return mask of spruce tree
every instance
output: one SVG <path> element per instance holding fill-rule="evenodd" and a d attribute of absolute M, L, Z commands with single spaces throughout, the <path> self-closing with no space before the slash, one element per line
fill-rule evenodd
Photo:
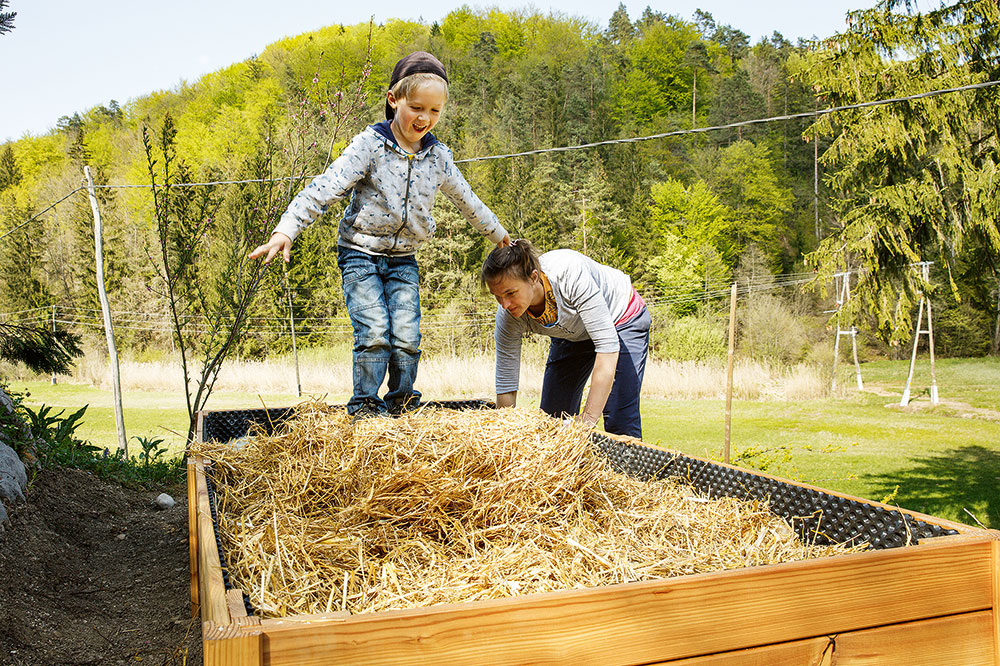
<path fill-rule="evenodd" d="M 1000 262 L 1000 178 L 995 177 L 1000 164 L 998 89 L 990 87 L 845 112 L 823 118 L 815 129 L 836 137 L 824 155 L 840 228 L 820 246 L 811 258 L 829 273 L 846 268 L 862 269 L 852 305 L 873 315 L 883 336 L 906 340 L 910 332 L 910 310 L 932 286 L 921 284 L 912 263 L 932 260 L 943 266 L 943 287 L 958 296 L 955 278 L 958 262 L 970 248 L 976 248 L 981 266 L 994 269 Z M 844 105 L 997 80 L 1000 75 L 1000 11 L 995 0 L 972 0 L 953 3 L 923 14 L 902 10 L 900 0 L 883 0 L 873 9 L 850 13 L 850 29 L 806 60 L 800 74 L 820 89 L 828 105 Z"/>

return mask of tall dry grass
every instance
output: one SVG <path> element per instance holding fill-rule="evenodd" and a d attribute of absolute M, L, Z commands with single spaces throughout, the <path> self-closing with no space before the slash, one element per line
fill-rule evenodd
<path fill-rule="evenodd" d="M 808 364 L 784 366 L 741 359 L 734 367 L 734 397 L 743 400 L 804 400 L 829 396 L 829 379 L 819 366 Z M 427 354 L 422 358 L 416 387 L 428 399 L 492 398 L 494 394 L 494 358 L 492 354 L 473 353 L 468 355 Z M 647 364 L 643 388 L 644 397 L 673 400 L 720 399 L 725 397 L 726 365 L 716 362 L 651 360 Z M 293 359 L 289 356 L 265 361 L 230 360 L 223 368 L 215 386 L 215 391 L 271 394 L 295 393 L 296 375 Z M 299 372 L 303 392 L 311 394 L 350 395 L 352 388 L 350 353 L 313 351 L 300 356 Z M 181 373 L 178 362 L 168 359 L 160 361 L 124 361 L 119 365 L 122 388 L 126 391 L 180 391 Z M 527 348 L 523 357 L 519 393 L 529 398 L 540 395 L 545 356 Z M 106 388 L 110 388 L 107 361 L 97 355 L 88 355 L 75 369 L 73 380 Z"/>

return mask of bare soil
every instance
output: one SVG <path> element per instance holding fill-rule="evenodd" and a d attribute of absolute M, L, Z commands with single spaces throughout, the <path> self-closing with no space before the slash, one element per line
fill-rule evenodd
<path fill-rule="evenodd" d="M 26 505 L 8 507 L 12 524 L 0 535 L 0 664 L 13 666 L 100 665 L 136 664 L 164 666 L 202 665 L 200 624 L 191 618 L 187 537 L 187 509 L 184 485 L 164 490 L 178 502 L 173 508 L 161 512 L 150 504 L 158 492 L 133 490 L 101 480 L 88 473 L 70 469 L 50 469 L 40 472 L 29 487 Z"/>

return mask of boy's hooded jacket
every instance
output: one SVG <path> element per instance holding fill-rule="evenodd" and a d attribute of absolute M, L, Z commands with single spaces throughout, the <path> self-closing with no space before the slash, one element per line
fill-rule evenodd
<path fill-rule="evenodd" d="M 390 255 L 411 255 L 434 234 L 436 226 L 431 214 L 436 192 L 440 189 L 480 233 L 498 244 L 507 234 L 495 215 L 475 194 L 456 166 L 450 149 L 428 133 L 423 139 L 421 149 L 415 154 L 408 154 L 397 146 L 387 121 L 368 127 L 356 136 L 331 166 L 293 199 L 274 230 L 294 240 L 299 233 L 327 210 L 329 204 L 350 194 L 351 198 L 339 226 L 339 244 L 371 254 Z"/>

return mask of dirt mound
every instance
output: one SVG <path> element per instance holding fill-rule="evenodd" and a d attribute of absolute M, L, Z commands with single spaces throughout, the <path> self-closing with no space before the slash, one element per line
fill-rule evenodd
<path fill-rule="evenodd" d="M 23 666 L 83 664 L 201 664 L 200 626 L 190 618 L 186 499 L 184 486 L 166 489 L 178 502 L 171 510 L 157 511 L 150 502 L 159 492 L 133 491 L 77 470 L 62 469 L 42 471 L 28 489 L 26 505 L 10 507 L 11 525 L 0 536 L 0 664 Z"/>

